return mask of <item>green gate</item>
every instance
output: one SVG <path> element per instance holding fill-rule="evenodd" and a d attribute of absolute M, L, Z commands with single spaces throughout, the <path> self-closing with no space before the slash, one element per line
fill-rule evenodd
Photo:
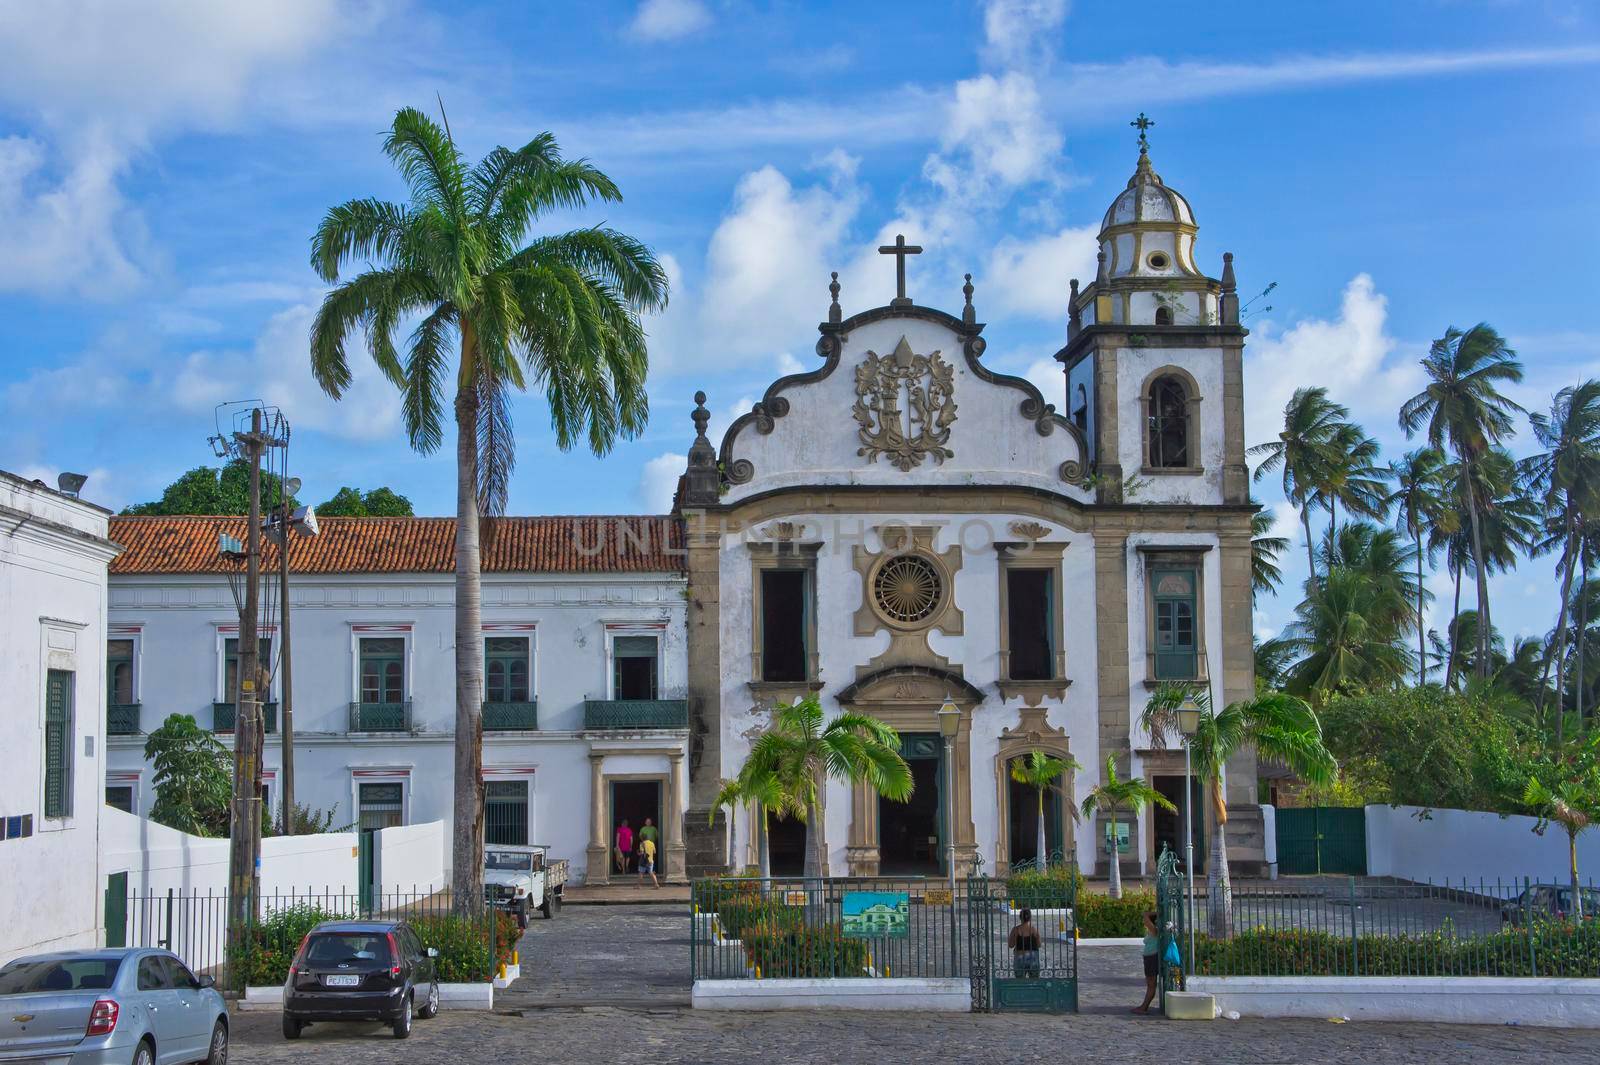
<path fill-rule="evenodd" d="M 374 906 L 376 892 L 373 830 L 363 830 L 358 833 L 358 905 L 363 913 L 370 913 Z"/>
<path fill-rule="evenodd" d="M 1012 885 L 1009 881 L 981 876 L 967 880 L 967 913 L 969 968 L 973 1009 L 982 1012 L 1015 1012 L 1065 1013 L 1078 1011 L 1078 979 L 1073 877 L 1065 877 L 1058 883 Z M 1040 940 L 1039 949 L 1031 954 L 1012 950 L 1009 933 L 1019 925 L 1022 910 L 1029 910 Z"/>
<path fill-rule="evenodd" d="M 105 891 L 104 908 L 105 945 L 109 948 L 119 948 L 126 946 L 127 912 L 128 895 L 127 890 L 128 875 L 125 871 L 108 875 Z"/>
<path fill-rule="evenodd" d="M 1284 875 L 1304 875 L 1327 874 L 1362 875 L 1367 874 L 1365 822 L 1365 813 L 1363 808 L 1310 807 L 1306 808 L 1281 808 L 1276 811 L 1276 835 L 1279 872 Z"/>

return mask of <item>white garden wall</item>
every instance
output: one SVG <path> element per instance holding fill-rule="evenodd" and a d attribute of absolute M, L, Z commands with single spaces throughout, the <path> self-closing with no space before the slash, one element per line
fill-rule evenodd
<path fill-rule="evenodd" d="M 443 821 L 432 821 L 423 824 L 398 826 L 382 830 L 374 834 L 375 864 L 380 894 L 403 893 L 431 894 L 445 887 L 445 829 Z"/>
<path fill-rule="evenodd" d="M 1502 896 L 1516 895 L 1524 877 L 1536 882 L 1569 883 L 1568 836 L 1557 826 L 1550 826 L 1542 836 L 1534 832 L 1535 818 L 1464 810 L 1375 805 L 1366 807 L 1368 874 L 1422 882 L 1451 880 L 1486 881 L 1492 894 L 1496 880 L 1502 881 Z M 1600 831 L 1578 837 L 1579 876 L 1585 881 L 1600 878 Z"/>

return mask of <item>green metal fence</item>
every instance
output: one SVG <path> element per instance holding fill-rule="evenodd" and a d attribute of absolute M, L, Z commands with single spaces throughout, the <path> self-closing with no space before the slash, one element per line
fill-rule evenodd
<path fill-rule="evenodd" d="M 1227 921 L 1213 920 L 1204 899 L 1198 901 L 1194 958 L 1185 958 L 1187 972 L 1203 975 L 1312 976 L 1399 976 L 1600 977 L 1600 891 L 1591 883 L 1581 889 L 1581 917 L 1571 886 L 1516 878 L 1415 882 L 1353 877 L 1312 877 L 1235 885 Z M 1174 903 L 1182 910 L 1181 887 L 1171 894 L 1162 881 L 1163 913 Z"/>

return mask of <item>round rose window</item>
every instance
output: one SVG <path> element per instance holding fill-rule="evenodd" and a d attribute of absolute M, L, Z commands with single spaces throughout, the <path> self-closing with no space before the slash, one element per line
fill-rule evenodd
<path fill-rule="evenodd" d="M 914 623 L 928 618 L 938 606 L 941 592 L 941 579 L 938 569 L 928 560 L 918 555 L 908 554 L 889 559 L 879 570 L 874 580 L 873 592 L 877 607 L 888 619 L 903 624 Z"/>

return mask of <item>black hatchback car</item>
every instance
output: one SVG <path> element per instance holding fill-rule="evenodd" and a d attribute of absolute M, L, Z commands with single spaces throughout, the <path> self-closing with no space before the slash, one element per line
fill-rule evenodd
<path fill-rule="evenodd" d="M 440 996 L 435 969 L 436 949 L 424 948 L 414 930 L 403 921 L 337 921 L 320 923 L 304 938 L 290 967 L 284 988 L 283 1033 L 286 1039 L 298 1038 L 304 1026 L 312 1022 L 374 1020 L 390 1024 L 396 1038 L 408 1038 L 414 1017 L 431 1018 L 438 1013 Z"/>

